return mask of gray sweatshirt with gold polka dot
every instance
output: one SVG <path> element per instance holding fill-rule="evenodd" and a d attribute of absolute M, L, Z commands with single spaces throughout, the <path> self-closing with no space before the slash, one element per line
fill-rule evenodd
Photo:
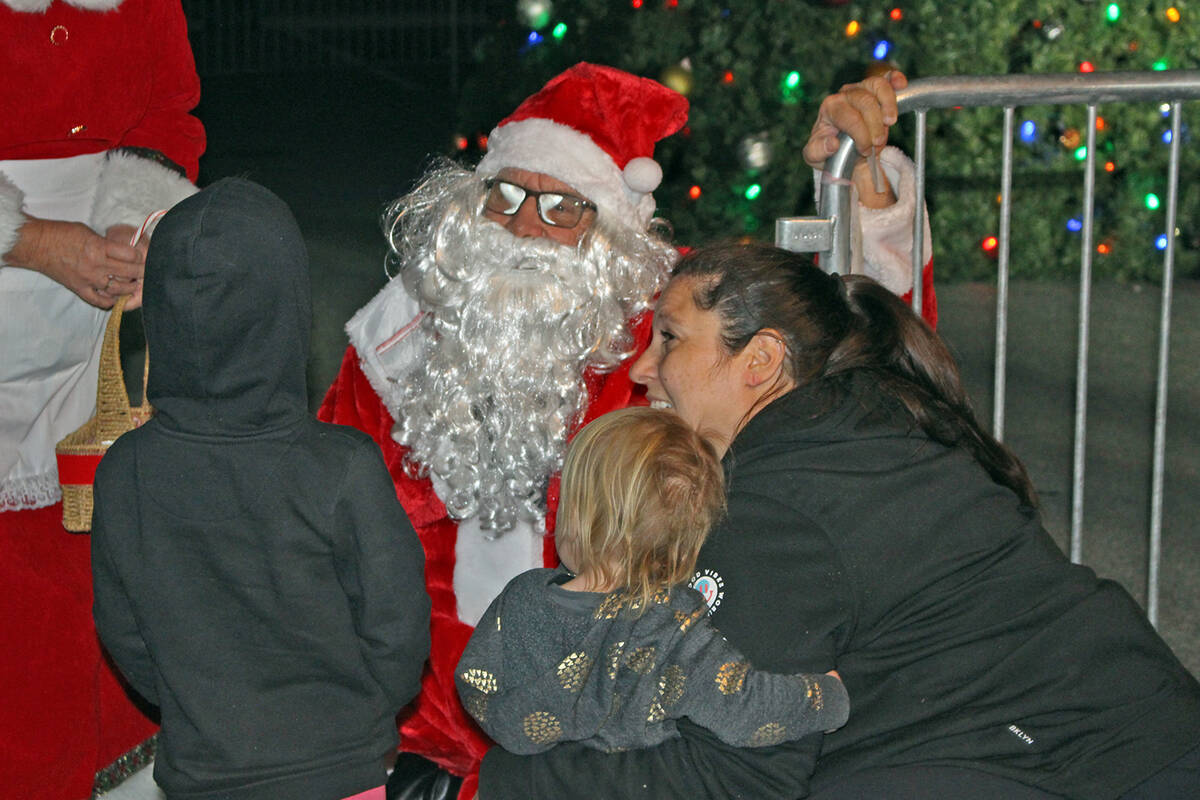
<path fill-rule="evenodd" d="M 567 590 L 560 586 L 572 576 L 561 569 L 533 569 L 514 578 L 481 618 L 457 666 L 456 681 L 464 706 L 498 744 L 517 755 L 539 753 L 560 742 L 579 741 L 605 751 L 650 747 L 676 735 L 675 719 L 687 717 L 734 746 L 765 746 L 840 727 L 848 720 L 849 700 L 842 682 L 825 674 L 783 675 L 758 671 L 711 626 L 702 595 L 684 586 L 659 593 L 643 611 L 622 593 L 602 594 Z"/>

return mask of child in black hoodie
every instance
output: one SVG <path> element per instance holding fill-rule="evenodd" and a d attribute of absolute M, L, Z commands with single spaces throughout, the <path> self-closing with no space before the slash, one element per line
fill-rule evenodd
<path fill-rule="evenodd" d="M 422 551 L 374 442 L 356 430 L 318 422 L 308 413 L 305 373 L 311 311 L 307 254 L 297 224 L 284 202 L 259 185 L 227 178 L 180 203 L 161 219 L 146 262 L 143 316 L 152 365 L 147 393 L 157 416 L 114 443 L 97 471 L 92 542 L 95 625 L 104 644 L 135 690 L 161 708 L 162 728 L 154 776 L 169 798 L 336 800 L 361 793 L 382 798 L 386 757 L 398 741 L 394 716 L 416 693 L 429 645 L 429 601 L 424 588 Z"/>

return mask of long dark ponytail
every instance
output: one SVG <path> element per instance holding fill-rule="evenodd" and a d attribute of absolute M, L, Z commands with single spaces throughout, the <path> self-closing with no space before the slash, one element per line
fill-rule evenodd
<path fill-rule="evenodd" d="M 690 276 L 700 279 L 693 297 L 698 307 L 716 312 L 722 319 L 722 342 L 728 353 L 739 353 L 760 330 L 771 328 L 782 336 L 788 352 L 788 375 L 798 386 L 820 381 L 836 387 L 852 374 L 868 374 L 881 396 L 899 403 L 928 437 L 947 446 L 965 448 L 996 482 L 1013 490 L 1026 504 L 1036 505 L 1036 492 L 1020 459 L 979 425 L 962 383 L 957 365 L 943 341 L 903 301 L 873 279 L 858 275 L 841 277 L 823 273 L 805 256 L 765 245 L 737 243 L 705 247 L 688 254 L 676 266 L 672 277 Z"/>

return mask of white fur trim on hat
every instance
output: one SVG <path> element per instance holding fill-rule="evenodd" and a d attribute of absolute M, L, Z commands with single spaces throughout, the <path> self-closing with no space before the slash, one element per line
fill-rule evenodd
<path fill-rule="evenodd" d="M 477 167 L 475 172 L 483 178 L 493 177 L 503 168 L 515 168 L 548 175 L 566 183 L 598 206 L 601 214 L 616 219 L 642 232 L 648 227 L 656 206 L 650 193 L 658 184 L 650 185 L 648 168 L 644 162 L 656 163 L 647 158 L 633 159 L 627 167 L 634 166 L 632 177 L 637 186 L 631 185 L 611 157 L 588 136 L 567 126 L 543 118 L 531 118 L 505 124 L 492 131 L 488 141 L 488 151 Z M 656 174 L 661 181 L 661 167 Z"/>
<path fill-rule="evenodd" d="M 172 208 L 176 203 L 198 191 L 197 187 L 177 172 L 152 160 L 118 150 L 109 152 L 99 179 L 95 203 L 89 222 L 93 230 L 102 233 L 113 225 L 126 224 L 138 227 L 153 211 Z"/>
<path fill-rule="evenodd" d="M 19 12 L 38 13 L 45 12 L 54 0 L 0 0 L 5 5 L 14 11 Z M 117 8 L 124 0 L 64 0 L 67 4 L 84 10 L 107 11 Z"/>
<path fill-rule="evenodd" d="M 20 229 L 24 223 L 25 218 L 21 211 L 24 199 L 24 193 L 0 171 L 0 263 L 3 263 L 2 259 L 15 245 L 19 236 Z"/>

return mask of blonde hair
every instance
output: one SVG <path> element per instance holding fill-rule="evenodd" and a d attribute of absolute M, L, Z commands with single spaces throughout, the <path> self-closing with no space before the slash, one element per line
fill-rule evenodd
<path fill-rule="evenodd" d="M 624 587 L 634 605 L 644 607 L 656 593 L 689 579 L 708 532 L 725 509 L 723 469 L 713 447 L 672 411 L 637 407 L 605 414 L 585 427 L 572 441 L 564 463 L 555 535 L 560 553 L 565 553 L 578 573 L 605 587 Z"/>

